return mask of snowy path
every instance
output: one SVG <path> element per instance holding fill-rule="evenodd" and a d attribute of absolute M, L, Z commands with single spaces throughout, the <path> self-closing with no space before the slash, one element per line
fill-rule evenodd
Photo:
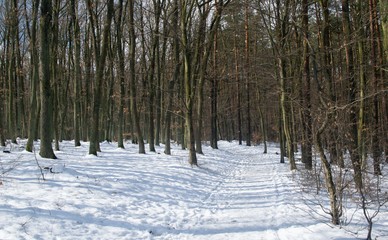
<path fill-rule="evenodd" d="M 156 153 L 137 154 L 137 145 L 126 144 L 126 149 L 117 149 L 114 144 L 106 143 L 101 144 L 102 152 L 98 157 L 87 155 L 89 143 L 83 143 L 81 147 L 75 149 L 72 142 L 63 142 L 60 151 L 55 153 L 59 159 L 53 161 L 16 149 L 10 154 L 0 153 L 0 166 L 3 170 L 12 167 L 12 171 L 6 173 L 0 177 L 0 239 L 75 239 L 182 240 L 261 240 L 311 240 L 343 240 L 354 239 L 341 229 L 331 227 L 325 223 L 326 219 L 312 218 L 309 214 L 309 210 L 320 211 L 318 206 L 308 206 L 301 199 L 287 164 L 280 164 L 276 147 L 270 146 L 268 154 L 262 154 L 262 148 L 241 146 L 235 143 L 220 141 L 218 151 L 204 145 L 205 155 L 198 155 L 200 167 L 190 167 L 187 163 L 187 152 L 175 145 L 171 156 L 164 155 L 162 146 L 158 148 Z M 51 170 L 44 170 L 46 181 L 42 181 L 41 175 L 36 165 L 35 156 L 41 166 Z"/>
<path fill-rule="evenodd" d="M 206 239 L 210 234 L 212 239 L 288 239 L 286 238 L 281 238 L 281 229 L 289 227 L 287 225 L 295 224 L 292 217 L 292 210 L 285 200 L 285 196 L 280 192 L 290 192 L 289 196 L 293 196 L 289 178 L 290 173 L 286 165 L 282 165 L 274 162 L 274 156 L 270 154 L 265 155 L 256 150 L 250 152 L 243 148 L 239 148 L 230 153 L 236 161 L 225 168 L 225 175 L 220 175 L 214 187 L 208 189 L 204 198 L 196 207 L 195 212 L 183 227 L 184 231 L 177 238 L 174 234 L 161 236 L 161 239 L 168 239 L 172 238 L 181 239 Z"/>

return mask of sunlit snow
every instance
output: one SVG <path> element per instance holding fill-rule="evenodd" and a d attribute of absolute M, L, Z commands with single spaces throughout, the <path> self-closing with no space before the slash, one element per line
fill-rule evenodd
<path fill-rule="evenodd" d="M 188 163 L 188 152 L 173 144 L 172 155 L 168 156 L 163 153 L 163 147 L 157 147 L 157 153 L 137 154 L 137 145 L 126 144 L 124 149 L 118 149 L 117 144 L 105 142 L 101 144 L 102 151 L 97 157 L 88 155 L 88 143 L 82 143 L 81 147 L 74 148 L 74 142 L 61 142 L 61 151 L 56 152 L 57 160 L 42 159 L 36 154 L 24 151 L 25 140 L 19 140 L 19 145 L 9 145 L 0 154 L 1 183 L 0 188 L 0 239 L 178 239 L 223 239 L 283 239 L 297 240 L 360 239 L 366 237 L 366 223 L 361 214 L 360 210 L 356 211 L 350 224 L 341 227 L 330 225 L 330 219 L 314 201 L 309 201 L 298 185 L 293 172 L 289 170 L 289 164 L 280 164 L 276 146 L 270 145 L 268 154 L 263 154 L 262 146 L 246 147 L 234 142 L 220 141 L 218 151 L 204 145 L 204 155 L 198 155 L 199 167 L 191 167 Z M 384 205 L 375 221 L 373 235 L 378 239 L 388 239 L 388 208 Z M 42 169 L 44 180 L 37 163 Z"/>

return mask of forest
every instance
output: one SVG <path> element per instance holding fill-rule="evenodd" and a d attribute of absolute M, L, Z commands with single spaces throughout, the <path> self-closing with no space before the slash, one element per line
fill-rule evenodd
<path fill-rule="evenodd" d="M 279 161 L 289 160 L 291 170 L 296 169 L 296 162 L 301 161 L 307 169 L 313 169 L 313 157 L 318 154 L 326 170 L 333 165 L 352 169 L 356 188 L 362 190 L 364 173 L 367 165 L 371 164 L 375 175 L 381 175 L 381 166 L 388 161 L 388 83 L 387 79 L 388 49 L 388 2 L 383 0 L 148 0 L 101 0 L 97 1 L 55 0 L 6 0 L 0 2 L 0 144 L 4 146 L 19 139 L 28 139 L 26 150 L 33 151 L 33 140 L 40 140 L 40 156 L 56 159 L 54 150 L 60 150 L 60 141 L 72 139 L 78 147 L 82 141 L 90 141 L 89 154 L 97 155 L 103 140 L 116 142 L 122 149 L 126 140 L 138 144 L 139 153 L 155 151 L 155 146 L 164 145 L 164 154 L 171 154 L 171 140 L 179 144 L 189 153 L 189 164 L 198 165 L 197 154 L 203 154 L 202 144 L 208 141 L 212 148 L 217 148 L 217 140 L 236 140 L 248 146 L 270 142 L 280 142 Z"/>

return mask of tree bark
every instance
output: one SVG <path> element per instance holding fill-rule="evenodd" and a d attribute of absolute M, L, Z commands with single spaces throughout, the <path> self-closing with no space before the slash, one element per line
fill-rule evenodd
<path fill-rule="evenodd" d="M 382 0 L 379 1 L 380 11 L 381 23 L 382 33 L 383 49 L 384 65 L 385 69 L 388 65 L 388 1 Z M 388 126 L 385 125 L 385 136 L 384 140 L 385 142 L 384 146 L 385 158 L 385 162 L 388 163 Z M 385 119 L 381 122 L 388 122 L 388 93 L 384 94 L 385 109 L 383 109 L 384 112 L 383 119 Z M 388 84 L 386 80 L 383 85 L 384 89 L 388 89 Z M 385 76 L 387 76 L 386 74 L 385 72 Z"/>
<path fill-rule="evenodd" d="M 211 91 L 211 141 L 210 141 L 212 149 L 218 149 L 218 138 L 217 119 L 218 115 L 217 111 L 218 103 L 217 105 L 218 95 L 218 87 L 217 56 L 217 35 L 216 33 L 214 37 L 213 58 L 214 72 L 214 76 L 212 80 Z"/>
<path fill-rule="evenodd" d="M 332 54 L 331 47 L 330 21 L 330 17 L 329 0 L 319 0 L 322 7 L 322 12 L 323 18 L 321 38 L 322 38 L 320 51 L 322 52 L 323 63 L 322 64 L 323 78 L 326 82 L 326 84 L 322 84 L 321 88 L 326 88 L 323 86 L 327 85 L 329 86 L 329 90 L 328 94 L 332 103 L 332 104 L 336 104 L 337 100 L 333 79 L 332 66 L 333 68 Z M 337 164 L 341 167 L 345 167 L 339 156 L 339 152 L 338 147 L 337 138 L 339 134 L 338 127 L 335 123 L 330 129 L 329 133 L 328 146 L 330 154 L 330 160 L 332 164 Z"/>
<path fill-rule="evenodd" d="M 324 168 L 326 186 L 329 196 L 330 201 L 331 217 L 331 222 L 335 225 L 339 225 L 340 223 L 340 216 L 341 216 L 336 187 L 334 182 L 333 177 L 331 166 L 329 161 L 326 156 L 322 141 L 322 134 L 328 124 L 328 122 L 331 117 L 329 115 L 332 113 L 326 113 L 326 116 L 323 123 L 322 124 L 319 128 L 316 134 L 316 146 L 317 146 L 321 161 Z"/>
<path fill-rule="evenodd" d="M 30 39 L 31 45 L 30 49 L 31 55 L 31 61 L 30 63 L 32 68 L 31 72 L 32 76 L 31 75 L 30 106 L 29 124 L 28 133 L 28 140 L 26 146 L 26 151 L 33 152 L 34 150 L 34 146 L 33 144 L 36 137 L 36 131 L 35 126 L 36 128 L 38 118 L 37 113 L 38 101 L 37 94 L 39 83 L 39 56 L 37 44 L 37 23 L 38 19 L 39 5 L 40 1 L 38 0 L 33 2 L 32 10 L 33 8 L 32 17 L 32 24 L 30 32 Z"/>
<path fill-rule="evenodd" d="M 80 62 L 81 56 L 80 31 L 78 15 L 78 6 L 75 0 L 71 0 L 71 11 L 73 26 L 75 51 L 74 54 L 74 97 L 75 95 L 74 104 L 74 114 L 73 119 L 74 123 L 74 143 L 76 147 L 81 146 L 80 139 L 81 133 L 80 135 L 81 108 L 80 110 L 81 82 L 81 60 Z"/>
<path fill-rule="evenodd" d="M 106 19 L 104 25 L 102 45 L 102 49 L 100 53 L 96 50 L 95 53 L 97 69 L 96 70 L 96 78 L 94 90 L 94 103 L 92 113 L 90 139 L 89 154 L 96 155 L 97 157 L 97 151 L 100 151 L 99 142 L 99 123 L 102 89 L 105 65 L 108 52 L 109 42 L 109 37 L 111 25 L 111 21 L 113 16 L 113 0 L 108 0 L 107 10 L 107 14 Z M 91 14 L 92 14 L 92 3 L 88 0 L 88 7 Z M 94 34 L 93 40 L 96 48 L 96 45 L 100 44 L 97 40 Z M 96 22 L 93 23 L 96 24 Z"/>
<path fill-rule="evenodd" d="M 350 128 L 349 131 L 349 146 L 348 146 L 350 153 L 353 167 L 354 171 L 354 178 L 357 188 L 361 190 L 362 184 L 362 176 L 361 161 L 358 143 L 358 132 L 357 105 L 355 104 L 357 87 L 356 81 L 354 75 L 355 75 L 354 68 L 353 44 L 351 42 L 351 30 L 349 8 L 349 4 L 348 0 L 342 0 L 342 20 L 344 36 L 345 53 L 346 61 L 346 73 L 345 78 L 349 85 L 349 102 L 350 106 L 349 123 Z"/>
<path fill-rule="evenodd" d="M 290 170 L 296 170 L 296 164 L 294 156 L 293 145 L 293 141 L 291 129 L 290 124 L 290 118 L 289 113 L 291 109 L 289 107 L 289 98 L 286 83 L 287 74 L 286 65 L 286 50 L 285 46 L 287 37 L 287 33 L 289 17 L 289 13 L 290 1 L 287 0 L 284 4 L 284 13 L 280 13 L 280 3 L 281 2 L 277 1 L 278 10 L 277 15 L 277 37 L 279 42 L 277 46 L 278 50 L 276 50 L 277 54 L 277 64 L 279 81 L 280 93 L 280 101 L 281 117 L 282 129 L 284 133 L 285 139 L 285 145 L 287 153 L 288 158 L 290 163 Z"/>
<path fill-rule="evenodd" d="M 371 57 L 370 61 L 372 64 L 372 77 L 374 94 L 373 99 L 373 125 L 372 148 L 372 152 L 374 171 L 375 175 L 381 175 L 380 163 L 381 161 L 381 149 L 380 141 L 381 139 L 380 134 L 381 130 L 380 125 L 380 117 L 381 111 L 379 106 L 381 99 L 380 95 L 381 85 L 381 74 L 380 69 L 382 64 L 381 55 L 381 50 L 378 21 L 377 8 L 377 0 L 369 0 L 369 12 L 370 20 L 369 18 L 370 30 L 371 52 Z"/>
<path fill-rule="evenodd" d="M 184 112 L 185 120 L 186 134 L 187 144 L 189 152 L 189 164 L 197 166 L 197 158 L 195 148 L 194 123 L 193 118 L 193 109 L 195 92 L 193 88 L 193 84 L 191 62 L 191 52 L 188 40 L 189 24 L 189 20 L 191 16 L 193 9 L 194 1 L 190 0 L 183 0 L 181 7 L 181 14 L 180 19 L 182 51 L 184 68 L 183 72 L 185 108 L 185 114 Z"/>
<path fill-rule="evenodd" d="M 130 82 L 130 109 L 138 141 L 139 147 L 139 154 L 145 154 L 145 149 L 143 137 L 140 125 L 139 115 L 137 107 L 136 80 L 136 73 L 135 69 L 136 61 L 136 38 L 135 31 L 134 14 L 135 14 L 134 10 L 134 6 L 135 0 L 130 0 L 129 5 L 129 36 L 130 40 L 129 45 L 129 60 Z M 131 136 L 134 137 L 136 136 Z"/>
<path fill-rule="evenodd" d="M 51 0 L 42 0 L 41 4 L 40 33 L 41 49 L 40 53 L 41 69 L 42 74 L 40 83 L 41 93 L 41 118 L 40 135 L 41 135 L 40 152 L 39 153 L 41 157 L 48 158 L 56 159 L 55 155 L 52 148 L 52 133 L 53 129 L 52 122 L 52 94 L 50 82 L 51 75 L 50 66 L 51 68 L 50 59 L 50 48 L 51 24 L 52 8 L 52 4 Z"/>
<path fill-rule="evenodd" d="M 168 90 L 167 103 L 165 119 L 165 127 L 166 131 L 165 142 L 165 148 L 164 153 L 171 156 L 171 126 L 172 110 L 173 96 L 175 83 L 179 80 L 181 64 L 180 63 L 180 47 L 179 34 L 175 30 L 173 40 L 173 54 L 175 67 L 174 68 L 174 72 L 172 78 L 168 83 Z M 173 5 L 173 9 L 172 29 L 178 29 L 179 15 L 178 0 L 174 0 Z"/>
<path fill-rule="evenodd" d="M 309 11 L 308 0 L 302 0 L 302 19 L 303 37 L 303 57 L 304 55 L 303 64 L 303 86 L 301 86 L 303 89 L 303 94 L 302 98 L 303 104 L 302 103 L 303 111 L 302 109 L 303 132 L 304 136 L 302 144 L 302 161 L 305 165 L 305 168 L 311 170 L 312 168 L 312 144 L 313 140 L 312 135 L 312 127 L 311 104 L 311 94 L 310 71 L 310 65 L 309 28 Z"/>
<path fill-rule="evenodd" d="M 245 108 L 246 114 L 246 144 L 247 146 L 251 146 L 251 139 L 252 135 L 251 124 L 251 111 L 250 86 L 251 76 L 250 71 L 251 73 L 250 66 L 250 48 L 249 23 L 248 0 L 246 0 L 245 3 L 245 25 L 244 23 L 245 31 L 245 76 L 246 106 L 246 110 Z"/>
<path fill-rule="evenodd" d="M 118 64 L 119 86 L 120 92 L 118 120 L 118 130 L 117 135 L 118 147 L 124 149 L 123 131 L 124 127 L 124 115 L 125 93 L 125 64 L 124 51 L 122 42 L 123 36 L 122 30 L 123 19 L 122 14 L 123 16 L 123 0 L 120 0 L 119 3 L 118 12 L 116 15 L 116 30 L 117 40 L 116 38 L 117 44 Z"/>

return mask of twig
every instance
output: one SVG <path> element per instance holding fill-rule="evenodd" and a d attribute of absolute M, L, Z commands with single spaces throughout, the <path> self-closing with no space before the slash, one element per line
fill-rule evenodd
<path fill-rule="evenodd" d="M 37 165 L 40 171 L 43 181 L 45 181 L 46 180 L 44 174 L 42 167 L 40 165 L 36 156 L 36 152 L 34 147 L 34 157 Z"/>

